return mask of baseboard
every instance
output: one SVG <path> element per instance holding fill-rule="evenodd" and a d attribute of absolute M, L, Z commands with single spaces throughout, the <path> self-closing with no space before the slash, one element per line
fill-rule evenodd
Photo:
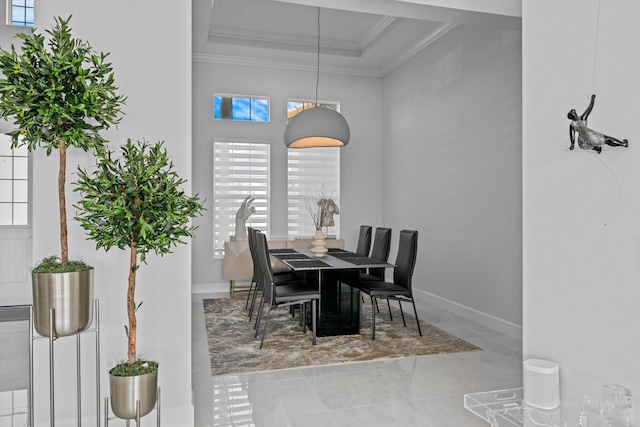
<path fill-rule="evenodd" d="M 423 301 L 461 316 L 478 323 L 491 329 L 517 339 L 522 339 L 522 326 L 513 323 L 497 317 L 433 294 L 419 289 L 414 288 L 413 292 L 417 302 Z"/>
<path fill-rule="evenodd" d="M 194 408 L 192 404 L 186 406 L 161 408 L 160 419 L 162 427 L 178 427 L 193 426 L 195 422 L 194 417 Z M 159 425 L 157 421 L 157 417 L 155 409 L 150 413 L 141 419 L 141 427 L 151 427 Z M 57 419 L 55 423 L 56 427 L 77 427 L 78 423 L 76 419 L 70 420 L 61 420 Z M 96 417 L 82 417 L 82 425 L 97 425 Z M 116 418 L 110 418 L 115 416 L 110 411 L 109 420 L 109 424 L 116 426 L 122 426 L 123 421 Z M 52 424 L 47 420 L 44 422 L 36 422 L 34 427 L 48 427 Z M 102 421 L 101 425 L 105 425 L 103 417 L 103 411 L 100 415 Z"/>
<path fill-rule="evenodd" d="M 230 286 L 229 282 L 224 282 L 220 283 L 213 283 L 197 284 L 193 284 L 191 290 L 192 294 L 204 293 L 208 293 L 229 292 L 230 290 Z"/>

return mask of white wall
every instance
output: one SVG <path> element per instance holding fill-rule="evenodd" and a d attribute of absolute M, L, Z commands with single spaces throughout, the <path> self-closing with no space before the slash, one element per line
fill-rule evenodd
<path fill-rule="evenodd" d="M 287 236 L 287 149 L 282 141 L 286 124 L 286 103 L 289 98 L 315 99 L 316 72 L 269 68 L 246 65 L 217 64 L 201 60 L 194 61 L 193 68 L 193 185 L 194 191 L 207 199 L 205 215 L 194 222 L 199 225 L 193 245 L 193 283 L 197 285 L 222 284 L 222 260 L 213 260 L 213 215 L 212 184 L 213 138 L 259 139 L 271 141 L 271 236 Z M 348 145 L 341 149 L 341 204 L 340 208 L 341 238 L 345 238 L 347 247 L 355 249 L 359 226 L 363 224 L 380 225 L 382 197 L 381 150 L 381 89 L 380 78 L 320 73 L 319 99 L 340 102 L 341 111 L 351 128 L 351 139 Z M 271 97 L 271 123 L 245 123 L 213 120 L 213 92 Z"/>
<path fill-rule="evenodd" d="M 640 185 L 639 152 L 640 136 L 637 124 L 640 64 L 636 43 L 640 36 L 637 18 L 640 14 L 640 2 L 622 0 L 590 1 L 558 1 L 524 0 L 523 5 L 523 149 L 524 293 L 523 334 L 525 358 L 538 357 L 557 361 L 560 366 L 561 393 L 565 400 L 576 401 L 584 394 L 599 394 L 601 384 L 618 383 L 632 389 L 635 399 L 640 391 L 640 344 L 636 331 L 640 321 L 639 251 Z M 588 123 L 592 128 L 619 138 L 629 138 L 630 148 L 604 148 L 601 155 L 568 150 L 568 111 L 574 107 L 580 115 L 588 105 L 590 92 L 598 95 Z M 633 416 L 633 425 L 640 423 L 640 416 Z"/>
<path fill-rule="evenodd" d="M 413 283 L 419 298 L 428 298 L 514 336 L 520 336 L 521 317 L 521 34 L 515 31 L 460 26 L 383 78 L 383 114 L 385 122 L 383 137 L 383 221 L 394 230 L 394 245 L 400 229 L 415 229 L 420 231 L 418 257 Z M 394 259 L 395 249 L 393 245 L 390 259 Z"/>
<path fill-rule="evenodd" d="M 95 50 L 111 52 L 110 60 L 114 67 L 116 84 L 128 98 L 125 108 L 126 115 L 117 129 L 110 130 L 106 135 L 115 149 L 130 137 L 134 139 L 166 140 L 166 146 L 179 174 L 191 180 L 191 2 L 173 1 L 151 2 L 143 0 L 48 0 L 37 3 L 36 26 L 41 29 L 49 29 L 54 16 L 67 17 L 72 14 L 71 25 L 74 35 L 90 42 Z M 140 356 L 160 361 L 159 385 L 162 389 L 163 425 L 185 426 L 193 423 L 190 368 L 191 360 L 191 296 L 190 245 L 184 245 L 163 258 L 149 256 L 149 265 L 143 265 L 138 274 L 137 301 L 145 301 L 138 313 L 138 351 Z M 107 253 L 95 250 L 94 244 L 88 241 L 78 224 L 71 219 L 69 226 L 70 257 L 83 259 L 95 267 L 95 295 L 101 301 L 101 357 L 121 360 L 126 357 L 126 339 L 122 330 L 126 320 L 126 293 L 128 269 L 128 253 L 114 249 Z M 33 228 L 35 261 L 59 251 L 56 186 L 57 158 L 37 151 L 34 160 L 33 198 L 34 202 Z M 61 352 L 57 354 L 56 415 L 60 425 L 75 418 L 75 378 L 68 374 L 69 366 L 75 366 L 74 339 L 69 338 L 56 341 Z M 48 426 L 46 344 L 39 342 L 37 347 L 36 421 Z M 92 165 L 92 157 L 81 151 L 70 151 L 68 160 L 69 182 L 75 181 L 73 174 L 77 164 Z M 90 416 L 95 410 L 91 394 L 91 388 L 87 388 L 89 395 L 84 397 L 85 415 Z M 88 367 L 94 355 L 90 348 L 84 363 Z M 69 206 L 78 198 L 68 189 Z M 189 181 L 184 187 L 187 192 L 191 191 Z M 144 424 L 151 423 L 153 417 L 148 417 Z M 70 207 L 68 217 L 74 216 Z"/>

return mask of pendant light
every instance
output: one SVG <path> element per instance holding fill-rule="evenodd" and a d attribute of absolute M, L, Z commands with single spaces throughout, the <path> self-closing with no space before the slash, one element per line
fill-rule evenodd
<path fill-rule="evenodd" d="M 318 101 L 319 69 L 320 47 L 320 9 L 318 6 L 317 68 L 316 89 L 316 99 L 314 107 L 302 111 L 295 115 L 287 125 L 284 135 L 284 139 L 285 145 L 289 148 L 334 147 L 341 147 L 348 144 L 350 137 L 350 132 L 348 124 L 342 115 L 333 109 L 319 106 Z"/>

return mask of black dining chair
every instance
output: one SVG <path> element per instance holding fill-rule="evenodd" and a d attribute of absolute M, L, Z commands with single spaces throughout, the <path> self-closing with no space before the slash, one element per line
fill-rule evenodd
<path fill-rule="evenodd" d="M 361 225 L 360 228 L 357 246 L 355 253 L 361 256 L 368 257 L 370 252 L 371 247 L 372 231 L 372 227 L 367 225 Z"/>
<path fill-rule="evenodd" d="M 259 267 L 255 253 L 255 242 L 256 234 L 261 231 L 252 227 L 247 227 L 249 248 L 253 266 L 253 273 L 252 280 L 249 287 L 245 309 L 249 308 L 249 319 L 251 322 L 258 292 L 262 292 L 264 290 L 258 286 Z M 301 278 L 290 271 L 290 270 L 286 268 L 272 269 L 276 283 L 285 283 L 293 281 L 300 280 Z"/>
<path fill-rule="evenodd" d="M 304 280 L 298 280 L 276 284 L 273 273 L 269 257 L 267 240 L 264 233 L 257 233 L 254 241 L 257 261 L 259 265 L 259 269 L 258 282 L 263 291 L 257 315 L 255 337 L 257 337 L 265 303 L 268 309 L 262 333 L 260 348 L 262 348 L 269 323 L 269 317 L 272 309 L 297 305 L 301 305 L 301 320 L 305 334 L 306 332 L 306 307 L 307 303 L 311 304 L 312 311 L 311 316 L 312 323 L 313 345 L 316 345 L 316 318 L 317 304 L 320 299 L 320 291 L 317 284 L 308 282 Z"/>
<path fill-rule="evenodd" d="M 406 328 L 405 319 L 401 303 L 404 302 L 410 302 L 412 303 L 420 337 L 422 334 L 412 291 L 412 278 L 416 262 L 418 238 L 418 232 L 411 230 L 403 230 L 400 232 L 398 252 L 395 263 L 396 267 L 393 274 L 393 282 L 387 282 L 383 279 L 371 280 L 363 280 L 356 286 L 360 291 L 370 296 L 372 301 L 372 313 L 373 317 L 372 334 L 372 340 L 375 340 L 376 301 L 379 299 L 396 300 L 399 302 L 403 323 Z"/>

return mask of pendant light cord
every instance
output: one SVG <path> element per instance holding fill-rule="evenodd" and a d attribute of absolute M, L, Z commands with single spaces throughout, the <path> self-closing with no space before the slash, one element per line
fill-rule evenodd
<path fill-rule="evenodd" d="M 315 106 L 319 106 L 318 101 L 319 74 L 320 70 L 319 71 L 320 53 L 320 7 L 318 7 L 317 10 L 317 30 L 318 28 L 317 35 L 317 68 L 316 89 Z"/>

